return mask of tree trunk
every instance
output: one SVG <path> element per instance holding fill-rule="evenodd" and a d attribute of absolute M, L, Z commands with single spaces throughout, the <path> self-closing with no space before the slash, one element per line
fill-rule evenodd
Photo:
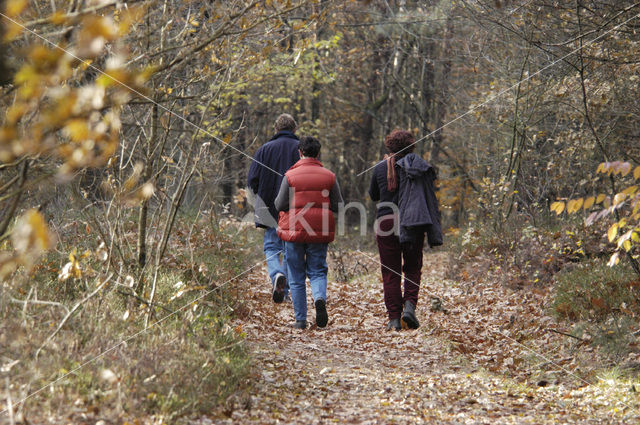
<path fill-rule="evenodd" d="M 453 34 L 453 20 L 450 15 L 447 20 L 446 30 L 444 36 L 443 59 L 442 72 L 440 82 L 440 96 L 438 96 L 436 107 L 436 119 L 435 128 L 436 132 L 433 136 L 433 142 L 430 157 L 431 162 L 436 165 L 439 161 L 439 156 L 443 140 L 443 133 L 442 126 L 445 125 L 446 107 L 449 95 L 449 79 L 451 67 L 451 41 Z"/>
<path fill-rule="evenodd" d="M 139 210 L 138 225 L 137 258 L 140 269 L 146 265 L 147 257 L 147 246 L 146 241 L 148 212 L 149 208 L 149 200 L 144 200 Z M 151 178 L 153 171 L 154 164 L 153 157 L 153 150 L 156 145 L 157 139 L 158 109 L 157 103 L 152 106 L 151 126 L 149 138 L 147 142 L 147 147 L 145 155 L 145 161 L 142 181 L 145 182 Z"/>

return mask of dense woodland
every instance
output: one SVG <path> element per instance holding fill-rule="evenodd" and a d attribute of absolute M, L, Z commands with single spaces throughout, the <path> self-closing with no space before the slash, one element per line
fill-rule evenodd
<path fill-rule="evenodd" d="M 516 291 L 549 291 L 544 313 L 557 318 L 574 340 L 595 346 L 607 365 L 617 365 L 635 350 L 640 272 L 638 265 L 640 142 L 640 2 L 621 0 L 466 0 L 444 1 L 378 0 L 202 0 L 2 0 L 0 60 L 0 397 L 0 422 L 25 420 L 28 416 L 61 418 L 77 398 L 88 406 L 108 405 L 118 418 L 157 414 L 171 419 L 230 406 L 228 401 L 251 386 L 251 356 L 242 327 L 234 327 L 234 314 L 247 310 L 234 281 L 260 258 L 260 234 L 240 221 L 251 212 L 245 183 L 252 154 L 273 135 L 273 120 L 283 111 L 296 117 L 299 135 L 314 135 L 321 140 L 323 164 L 337 174 L 345 202 L 360 201 L 375 209 L 367 194 L 371 168 L 384 157 L 383 137 L 395 128 L 408 129 L 417 137 L 416 151 L 438 169 L 438 192 L 451 262 L 444 276 L 453 281 L 494 282 Z M 342 255 L 346 250 L 371 248 L 371 235 L 357 239 L 362 230 L 358 216 L 349 216 L 349 236 L 337 242 L 333 280 L 348 282 L 365 266 Z M 158 362 L 168 362 L 185 378 L 180 389 L 158 371 Z M 74 369 L 113 346 L 118 357 L 98 357 L 96 368 Z M 130 340 L 127 353 L 118 342 L 137 331 L 146 332 L 141 341 Z M 209 352 L 213 369 L 202 380 L 196 376 Z M 150 349 L 177 339 L 160 360 Z M 180 311 L 151 332 L 145 330 L 176 309 Z M 42 388 L 61 379 L 60 392 Z M 152 389 L 136 385 L 153 375 Z M 118 390 L 98 392 L 105 382 Z"/>

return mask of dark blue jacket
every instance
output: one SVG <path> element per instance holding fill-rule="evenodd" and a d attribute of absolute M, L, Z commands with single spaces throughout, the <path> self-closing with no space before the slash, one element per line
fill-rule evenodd
<path fill-rule="evenodd" d="M 275 135 L 266 143 L 259 148 L 255 155 L 250 167 L 248 177 L 248 187 L 255 196 L 254 205 L 256 227 L 277 227 L 277 211 L 274 205 L 274 201 L 280 188 L 283 176 L 288 169 L 300 159 L 298 148 L 299 140 L 296 135 L 288 131 L 281 131 Z"/>
<path fill-rule="evenodd" d="M 441 217 L 435 192 L 434 183 L 436 176 L 434 168 L 418 155 L 411 152 L 396 163 L 398 171 L 398 206 L 400 218 L 400 243 L 412 240 L 415 232 L 426 232 L 429 246 L 438 246 L 443 244 L 443 238 L 440 220 Z"/>

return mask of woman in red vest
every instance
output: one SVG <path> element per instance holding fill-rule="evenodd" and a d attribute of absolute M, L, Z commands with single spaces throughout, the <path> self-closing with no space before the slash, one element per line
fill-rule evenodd
<path fill-rule="evenodd" d="M 286 173 L 275 201 L 276 208 L 279 212 L 278 235 L 285 243 L 285 253 L 290 291 L 295 317 L 294 328 L 305 329 L 307 325 L 306 277 L 309 278 L 316 311 L 316 322 L 319 327 L 325 327 L 328 321 L 328 315 L 326 309 L 326 295 L 328 266 L 326 260 L 328 244 L 334 240 L 335 232 L 334 214 L 338 211 L 339 204 L 343 202 L 335 174 L 323 167 L 322 163 L 317 159 L 321 148 L 319 141 L 312 137 L 302 137 L 299 144 L 300 160 L 289 169 Z"/>

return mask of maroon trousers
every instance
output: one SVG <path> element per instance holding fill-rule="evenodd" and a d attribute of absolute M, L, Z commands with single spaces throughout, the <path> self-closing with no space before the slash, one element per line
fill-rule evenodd
<path fill-rule="evenodd" d="M 397 232 L 393 232 L 396 217 L 390 215 L 381 217 L 378 222 L 378 227 L 376 237 L 382 267 L 381 268 L 383 281 L 384 297 L 389 319 L 400 319 L 405 301 L 410 301 L 417 306 L 423 256 L 424 233 L 420 234 L 414 242 L 401 244 Z M 402 277 L 404 273 L 404 297 L 402 293 Z"/>

